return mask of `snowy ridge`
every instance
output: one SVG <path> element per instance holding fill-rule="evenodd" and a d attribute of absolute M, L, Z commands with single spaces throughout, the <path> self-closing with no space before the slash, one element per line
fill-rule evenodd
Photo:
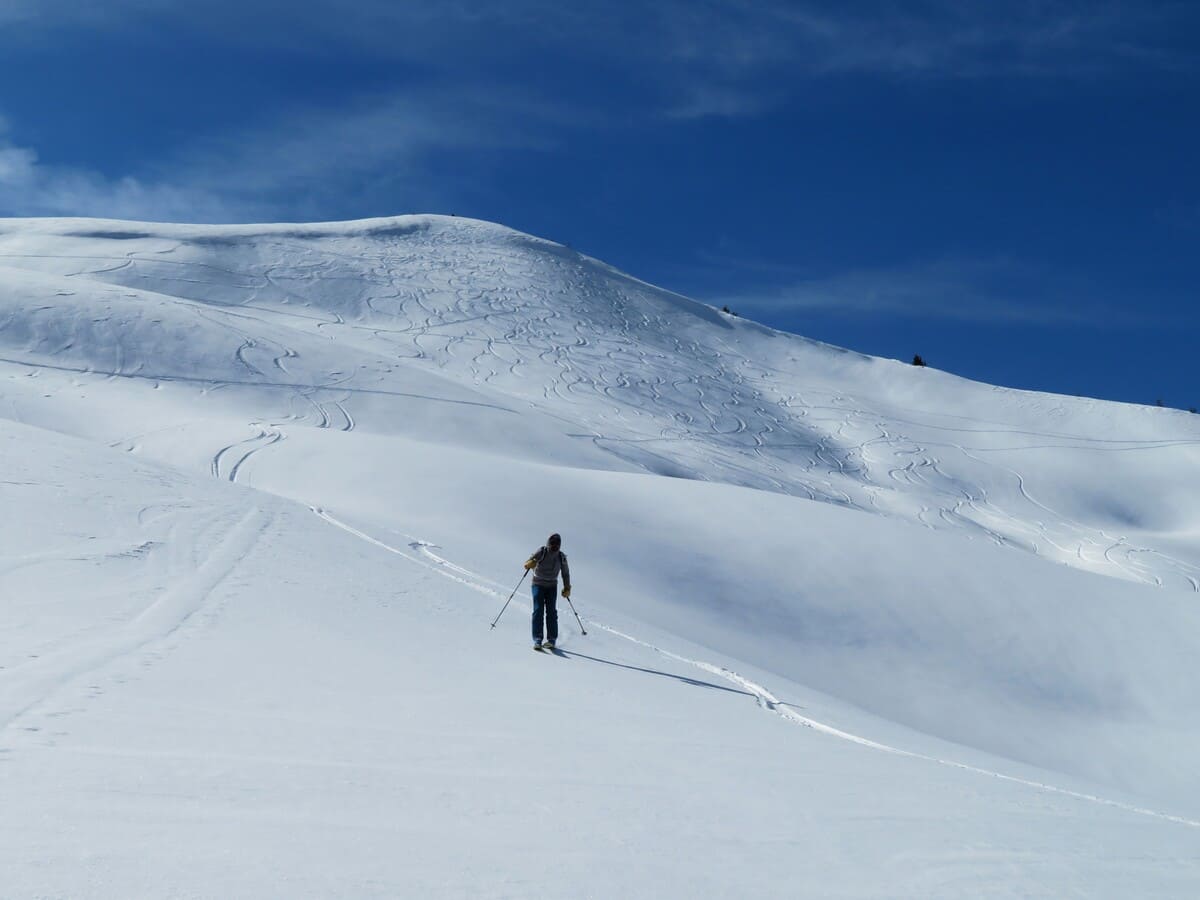
<path fill-rule="evenodd" d="M 423 216 L 319 226 L 164 226 L 60 220 L 14 221 L 0 235 L 0 261 L 34 298 L 11 313 L 4 330 L 7 358 L 157 382 L 186 379 L 231 387 L 258 386 L 283 421 L 353 429 L 352 405 L 401 395 L 415 373 L 458 384 L 472 401 L 525 412 L 530 407 L 579 441 L 590 441 L 615 465 L 789 493 L 978 535 L 1103 574 L 1200 591 L 1200 550 L 1172 536 L 1196 530 L 1196 484 L 1165 484 L 1153 474 L 1198 464 L 1200 429 L 1186 414 L 1071 398 L 1000 390 L 780 334 L 644 284 L 566 248 L 485 223 Z"/>
<path fill-rule="evenodd" d="M 1172 411 L 994 388 L 773 331 L 639 281 L 565 247 L 487 223 L 430 215 L 318 225 L 192 226 L 61 219 L 0 221 L 0 445 L 7 465 L 0 584 L 8 608 L 0 643 L 0 779 L 13 812 L 0 855 L 19 895 L 531 896 L 545 892 L 522 836 L 558 811 L 546 852 L 572 862 L 563 896 L 797 896 L 799 884 L 849 896 L 975 896 L 992 893 L 1193 896 L 1200 879 L 1194 828 L 1200 821 L 1200 690 L 1191 676 L 1200 648 L 1200 418 Z M 586 638 L 564 606 L 558 656 L 528 653 L 528 594 L 519 591 L 494 632 L 487 628 L 548 529 L 564 533 Z M 82 861 L 54 835 L 60 821 L 74 822 L 93 854 Z M 184 857 L 183 866 L 148 865 L 128 849 L 166 841 L 156 858 Z"/>

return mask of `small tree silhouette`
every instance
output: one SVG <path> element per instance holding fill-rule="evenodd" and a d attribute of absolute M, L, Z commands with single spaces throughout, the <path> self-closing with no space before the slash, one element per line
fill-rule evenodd
<path fill-rule="evenodd" d="M 925 367 L 926 364 L 921 355 L 915 354 L 912 361 L 913 366 Z"/>

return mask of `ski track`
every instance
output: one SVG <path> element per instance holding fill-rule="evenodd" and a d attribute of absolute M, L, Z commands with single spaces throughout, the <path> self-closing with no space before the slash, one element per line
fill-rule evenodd
<path fill-rule="evenodd" d="M 724 666 L 678 654 L 589 617 L 593 626 L 623 640 L 650 650 L 668 660 L 687 665 L 721 678 L 753 696 L 761 709 L 779 716 L 791 723 L 808 728 L 831 737 L 880 752 L 933 764 L 1135 814 L 1200 829 L 1200 821 L 1012 775 L 949 759 L 906 750 L 851 733 L 803 715 L 780 701 L 768 688 Z M 497 582 L 478 575 L 433 553 L 433 544 L 413 538 L 408 545 L 413 552 L 406 552 L 377 539 L 335 517 L 322 507 L 309 506 L 310 510 L 326 522 L 374 546 L 430 569 L 477 592 L 496 599 L 505 599 L 508 591 Z M 484 584 L 494 585 L 498 590 Z"/>
<path fill-rule="evenodd" d="M 333 405 L 336 407 L 346 422 L 340 430 L 347 432 L 355 430 L 355 421 L 342 402 L 334 401 Z"/>
<path fill-rule="evenodd" d="M 89 632 L 87 636 L 55 649 L 5 673 L 0 690 L 0 733 L 14 726 L 23 716 L 48 702 L 73 684 L 95 678 L 96 674 L 121 660 L 163 644 L 182 629 L 207 605 L 211 594 L 249 553 L 272 522 L 258 507 L 249 509 L 231 528 L 224 520 L 210 522 L 207 530 L 223 532 L 223 537 L 205 559 L 181 578 L 174 578 L 175 572 L 166 573 L 171 586 L 162 591 L 158 598 L 131 619 L 101 633 Z"/>
<path fill-rule="evenodd" d="M 229 473 L 228 481 L 236 483 L 241 469 L 255 454 L 275 444 L 284 439 L 284 433 L 273 428 L 263 428 L 260 432 L 254 443 L 233 466 Z"/>
<path fill-rule="evenodd" d="M 257 453 L 283 440 L 287 436 L 275 426 L 251 425 L 257 428 L 257 434 L 247 439 L 224 447 L 214 455 L 211 464 L 211 473 L 214 477 L 236 483 L 242 467 Z M 223 474 L 223 461 L 227 455 L 232 455 L 241 448 L 242 452 L 227 474 Z"/>

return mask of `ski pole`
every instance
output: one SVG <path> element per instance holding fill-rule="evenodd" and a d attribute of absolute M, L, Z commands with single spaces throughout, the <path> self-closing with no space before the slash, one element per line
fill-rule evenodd
<path fill-rule="evenodd" d="M 527 569 L 523 574 L 518 584 L 510 595 L 508 599 L 491 625 L 491 628 L 494 629 L 501 616 L 511 601 L 516 592 L 520 587 L 528 573 Z"/>
<path fill-rule="evenodd" d="M 586 636 L 587 634 L 586 630 L 582 624 L 582 622 L 569 597 L 567 597 L 568 602 L 580 626 L 582 635 Z"/>

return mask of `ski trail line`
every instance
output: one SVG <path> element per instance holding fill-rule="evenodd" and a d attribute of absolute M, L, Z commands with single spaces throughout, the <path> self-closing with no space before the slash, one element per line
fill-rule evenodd
<path fill-rule="evenodd" d="M 257 433 L 251 437 L 227 446 L 216 453 L 210 464 L 211 473 L 215 478 L 236 483 L 240 470 L 254 455 L 286 438 L 286 434 L 275 424 L 265 425 L 251 424 L 257 429 Z M 242 454 L 227 473 L 222 472 L 225 457 L 240 449 Z"/>
<path fill-rule="evenodd" d="M 1132 813 L 1200 829 L 1200 821 L 1016 776 L 944 758 L 902 749 L 842 730 L 806 716 L 783 704 L 765 687 L 725 667 L 672 652 L 589 617 L 593 626 L 621 639 L 650 650 L 667 659 L 694 667 L 723 679 L 752 694 L 760 707 L 789 721 L 837 739 L 892 755 L 930 763 Z M 339 520 L 321 508 L 309 506 L 313 512 L 328 523 L 382 549 L 440 573 L 445 577 L 480 593 L 499 599 L 505 597 L 504 593 L 484 586 L 481 582 L 496 583 L 440 558 L 425 549 L 429 545 L 417 540 L 411 546 L 427 558 L 423 559 L 382 542 Z"/>
<path fill-rule="evenodd" d="M 79 678 L 92 675 L 110 664 L 168 639 L 204 608 L 208 597 L 250 551 L 271 523 L 256 506 L 242 516 L 198 567 L 181 578 L 133 618 L 114 628 L 95 633 L 56 649 L 6 675 L 0 686 L 0 732 Z"/>
<path fill-rule="evenodd" d="M 593 626 L 636 644 L 650 649 L 666 658 L 693 666 L 737 685 L 755 696 L 761 708 L 773 712 L 787 720 L 830 736 L 889 754 L 920 760 L 1060 795 L 1180 824 L 1200 828 L 1200 821 L 1193 820 L 1036 781 L 1002 773 L 949 759 L 923 754 L 887 745 L 834 727 L 810 718 L 781 703 L 768 689 L 727 668 L 676 654 L 590 618 Z"/>
<path fill-rule="evenodd" d="M 231 469 L 227 477 L 230 482 L 236 483 L 242 467 L 257 453 L 283 440 L 285 436 L 282 432 L 273 427 L 261 428 L 258 437 L 248 442 L 249 448 Z"/>
<path fill-rule="evenodd" d="M 489 596 L 496 596 L 497 592 L 480 584 L 484 579 L 478 579 L 475 575 L 462 568 L 452 565 L 428 552 L 422 554 L 435 561 L 430 562 L 380 541 L 336 518 L 322 508 L 309 505 L 309 509 L 326 522 L 372 545 L 422 566 L 438 572 L 444 576 L 471 589 Z M 465 574 L 470 577 L 461 577 Z"/>

